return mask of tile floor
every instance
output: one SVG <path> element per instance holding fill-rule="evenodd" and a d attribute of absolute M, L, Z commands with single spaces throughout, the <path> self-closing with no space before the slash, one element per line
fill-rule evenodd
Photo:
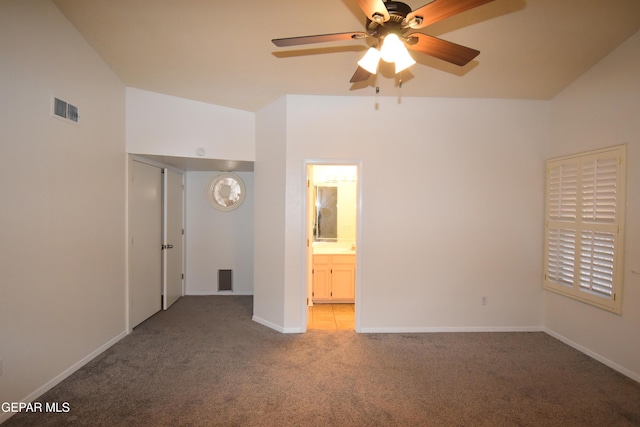
<path fill-rule="evenodd" d="M 355 316 L 354 304 L 347 303 L 343 304 L 318 304 L 308 307 L 308 329 L 337 330 L 339 329 L 354 330 L 354 314 Z"/>

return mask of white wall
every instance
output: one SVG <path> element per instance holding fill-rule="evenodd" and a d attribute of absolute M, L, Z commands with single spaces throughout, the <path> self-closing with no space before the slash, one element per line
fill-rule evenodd
<path fill-rule="evenodd" d="M 126 91 L 127 119 L 127 152 L 138 154 L 248 161 L 255 160 L 255 113 L 228 108 L 128 87 Z M 245 201 L 241 207 L 231 212 L 216 212 L 207 202 L 204 196 L 208 181 L 216 172 L 193 172 L 186 173 L 186 293 L 193 295 L 217 294 L 217 275 L 219 269 L 233 269 L 233 280 L 234 294 L 253 294 L 253 173 L 237 173 L 244 179 L 248 193 Z M 202 157 L 197 152 L 198 148 L 204 149 L 205 153 Z"/>
<path fill-rule="evenodd" d="M 0 269 L 2 273 L 0 299 L 0 357 L 3 367 L 0 383 L 0 402 L 32 400 L 126 333 L 125 318 L 125 87 L 51 2 L 39 0 L 15 0 L 0 2 L 0 130 L 2 137 L 0 148 L 0 219 Z M 79 106 L 80 124 L 76 125 L 51 117 L 51 94 Z M 1 422 L 10 414 L 2 413 Z"/>
<path fill-rule="evenodd" d="M 285 253 L 271 253 L 271 263 L 285 263 L 283 283 L 263 284 L 278 292 L 284 285 L 285 317 L 281 326 L 285 330 L 304 329 L 304 312 L 298 307 L 304 296 L 304 160 L 349 160 L 361 162 L 362 209 L 361 238 L 358 244 L 361 331 L 498 330 L 520 330 L 539 329 L 541 324 L 541 298 L 544 162 L 549 134 L 549 102 L 531 101 L 393 98 L 287 96 L 286 101 L 286 135 L 278 135 L 279 145 L 273 144 L 270 150 L 286 150 L 286 188 L 280 177 L 270 194 L 286 196 L 284 219 Z M 264 177 L 256 161 L 256 198 L 260 197 L 258 184 Z M 267 232 L 256 227 L 256 243 L 266 238 Z M 271 229 L 269 233 L 278 243 L 281 238 Z M 488 296 L 488 306 L 481 306 L 482 296 Z M 256 259 L 263 248 L 256 245 Z"/>
<path fill-rule="evenodd" d="M 624 265 L 624 284 L 621 316 L 549 292 L 544 293 L 544 323 L 550 332 L 640 382 L 640 340 L 637 335 L 640 330 L 640 215 L 640 54 L 640 32 L 633 36 L 583 76 L 567 88 L 553 100 L 553 119 L 550 158 L 620 144 L 628 144 L 627 175 L 626 243 Z"/>
<path fill-rule="evenodd" d="M 286 155 L 285 151 L 286 137 L 286 98 L 282 98 L 256 112 L 256 160 L 254 166 L 254 246 L 254 310 L 253 319 L 260 323 L 282 332 L 288 331 L 284 328 L 285 305 L 284 273 L 285 257 L 285 205 Z"/>
<path fill-rule="evenodd" d="M 254 195 L 253 172 L 234 172 L 245 182 L 246 196 L 243 204 L 233 211 L 221 212 L 210 206 L 205 196 L 209 180 L 219 172 L 186 172 L 186 294 L 191 295 L 211 295 L 218 294 L 218 269 L 232 269 L 233 294 L 253 295 L 254 211 L 253 201 Z M 229 294 L 228 290 L 220 294 Z"/>
<path fill-rule="evenodd" d="M 126 108 L 127 120 L 126 127 L 127 153 L 148 154 L 183 157 L 200 157 L 197 153 L 198 148 L 203 148 L 205 152 L 203 158 L 245 161 L 253 161 L 255 157 L 255 117 L 254 113 L 195 101 L 133 88 L 126 88 Z"/>

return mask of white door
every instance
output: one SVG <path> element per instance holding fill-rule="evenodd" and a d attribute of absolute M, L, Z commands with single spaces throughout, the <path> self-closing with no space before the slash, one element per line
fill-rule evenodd
<path fill-rule="evenodd" d="M 162 273 L 162 169 L 132 160 L 130 164 L 129 209 L 129 287 L 130 307 L 129 322 L 131 329 L 157 312 L 161 309 Z"/>
<path fill-rule="evenodd" d="M 183 174 L 165 168 L 164 179 L 164 193 L 165 197 L 164 208 L 164 241 L 163 245 L 164 249 L 163 308 L 165 310 L 180 298 L 183 294 L 183 208 L 184 204 L 183 197 Z"/>

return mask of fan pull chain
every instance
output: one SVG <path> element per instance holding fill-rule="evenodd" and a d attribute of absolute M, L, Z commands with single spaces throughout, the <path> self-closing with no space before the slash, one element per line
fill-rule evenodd
<path fill-rule="evenodd" d="M 378 75 L 376 72 L 375 77 L 375 82 L 376 86 L 375 87 L 375 92 L 377 96 L 380 92 L 380 89 L 378 85 L 377 86 L 378 79 Z"/>
<path fill-rule="evenodd" d="M 398 100 L 397 98 L 397 103 L 400 104 L 402 103 L 402 95 L 403 89 L 402 91 L 403 85 L 403 80 L 400 75 L 398 81 L 398 89 L 397 94 Z"/>

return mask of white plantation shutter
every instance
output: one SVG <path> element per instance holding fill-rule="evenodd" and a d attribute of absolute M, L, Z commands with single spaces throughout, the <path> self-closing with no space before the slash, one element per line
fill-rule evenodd
<path fill-rule="evenodd" d="M 548 251 L 547 260 L 548 266 L 547 273 L 550 280 L 562 285 L 573 286 L 575 251 L 575 231 L 568 229 L 548 229 Z"/>
<path fill-rule="evenodd" d="M 547 265 L 547 276 L 557 284 L 573 287 L 574 280 L 576 237 L 574 225 L 577 219 L 578 199 L 578 179 L 579 163 L 574 159 L 561 162 L 556 162 L 548 167 L 547 186 L 547 200 L 548 217 L 547 238 L 548 248 L 546 257 Z"/>
<path fill-rule="evenodd" d="M 596 159 L 583 162 L 582 169 L 582 220 L 586 221 L 602 223 L 611 223 L 615 222 L 616 210 L 616 199 L 618 158 L 614 157 L 605 157 L 607 158 Z"/>
<path fill-rule="evenodd" d="M 545 253 L 545 288 L 615 312 L 620 312 L 622 281 L 621 269 L 622 251 L 626 164 L 626 146 L 619 146 L 588 153 L 549 160 L 547 164 Z"/>
<path fill-rule="evenodd" d="M 613 294 L 614 262 L 615 240 L 615 233 L 610 233 L 587 231 L 581 231 L 580 250 L 579 285 L 582 290 L 596 294 L 607 298 L 611 298 Z"/>
<path fill-rule="evenodd" d="M 563 220 L 568 220 L 575 221 L 577 214 L 578 166 L 577 162 L 561 163 L 549 168 L 549 173 L 548 177 L 549 183 L 548 191 L 549 203 L 549 214 L 551 219 L 556 221 Z"/>

